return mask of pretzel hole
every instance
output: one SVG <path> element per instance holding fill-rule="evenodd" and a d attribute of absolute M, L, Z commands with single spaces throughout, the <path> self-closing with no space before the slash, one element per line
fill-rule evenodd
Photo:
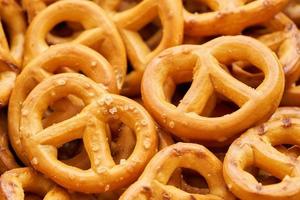
<path fill-rule="evenodd" d="M 111 137 L 110 147 L 111 149 L 111 154 L 116 164 L 120 164 L 123 160 L 127 160 L 132 153 L 135 147 L 136 141 L 136 136 L 134 132 L 131 128 L 127 126 L 119 120 L 111 120 L 110 122 L 109 120 L 109 125 Z"/>
<path fill-rule="evenodd" d="M 232 64 L 230 68 L 229 68 L 232 75 L 238 80 L 253 88 L 257 88 L 263 81 L 265 76 L 264 75 L 264 74 L 260 69 L 248 62 L 244 61 L 238 61 L 233 63 Z"/>
<path fill-rule="evenodd" d="M 25 192 L 25 196 L 24 200 L 42 200 L 42 197 L 39 196 L 35 194 L 29 192 Z"/>
<path fill-rule="evenodd" d="M 253 166 L 247 166 L 249 167 L 245 168 L 245 171 L 253 175 L 257 181 L 263 185 L 270 185 L 280 183 L 281 181 L 280 179 L 274 176 L 270 173 L 264 170 L 252 165 Z"/>
<path fill-rule="evenodd" d="M 157 17 L 151 22 L 147 24 L 141 29 L 138 32 L 149 48 L 149 49 L 153 50 L 158 46 L 160 42 L 162 37 L 161 26 L 161 21 L 159 17 Z"/>
<path fill-rule="evenodd" d="M 178 106 L 178 105 L 185 95 L 188 91 L 191 86 L 191 82 L 184 82 L 186 83 L 181 83 L 177 85 L 176 84 L 176 88 L 172 96 L 171 101 L 172 104 Z"/>
<path fill-rule="evenodd" d="M 210 12 L 214 11 L 210 8 L 206 3 L 203 3 L 206 1 L 200 0 L 184 0 L 183 3 L 184 7 L 188 12 L 198 14 Z"/>
<path fill-rule="evenodd" d="M 52 28 L 47 36 L 47 41 L 48 45 L 50 45 L 62 43 L 69 41 L 75 38 L 78 34 L 84 30 L 84 28 L 81 23 L 68 21 L 64 21 L 59 23 Z"/>
<path fill-rule="evenodd" d="M 242 31 L 242 35 L 250 36 L 252 37 L 256 37 L 254 38 L 261 36 L 265 34 L 270 33 L 270 29 L 269 31 L 267 27 L 266 29 L 266 26 L 262 25 L 253 25 L 255 26 L 250 26 L 246 28 Z"/>
<path fill-rule="evenodd" d="M 173 173 L 167 184 L 172 185 L 184 191 L 189 193 L 200 194 L 207 194 L 210 192 L 206 179 L 201 175 L 197 172 L 193 170 L 185 168 L 177 168 Z"/>
<path fill-rule="evenodd" d="M 300 79 L 298 79 L 295 83 L 296 86 L 299 86 L 300 84 Z"/>
<path fill-rule="evenodd" d="M 65 98 L 61 98 L 49 105 L 45 112 L 44 112 L 42 120 L 43 124 L 43 128 L 46 128 L 54 124 L 71 118 L 77 114 L 82 110 L 84 104 L 83 104 L 82 100 L 77 97 L 73 95 L 69 95 Z"/>
<path fill-rule="evenodd" d="M 82 148 L 83 143 L 81 139 L 77 139 L 77 140 L 72 141 L 65 144 L 59 148 L 58 149 L 58 160 L 62 160 L 61 161 L 73 158 L 74 157 L 80 153 L 80 151 Z"/>
<path fill-rule="evenodd" d="M 6 41 L 7 41 L 9 48 L 11 44 L 11 37 L 9 32 L 9 28 L 8 24 L 4 21 L 1 21 L 2 27 L 4 32 L 5 38 L 6 36 Z"/>
<path fill-rule="evenodd" d="M 127 10 L 134 7 L 135 6 L 143 0 L 124 0 L 122 1 L 121 1 L 117 7 L 117 11 L 119 12 Z"/>
<path fill-rule="evenodd" d="M 235 103 L 222 96 L 218 95 L 217 94 L 217 98 L 216 102 L 217 102 L 211 112 L 206 116 L 211 117 L 221 117 L 225 115 L 230 114 L 238 110 L 240 108 Z"/>

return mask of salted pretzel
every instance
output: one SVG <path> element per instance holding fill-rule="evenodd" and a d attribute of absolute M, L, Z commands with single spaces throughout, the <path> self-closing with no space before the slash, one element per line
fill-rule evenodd
<path fill-rule="evenodd" d="M 102 9 L 93 2 L 78 0 L 66 0 L 62 1 L 59 1 L 47 7 L 35 17 L 28 28 L 26 35 L 25 52 L 24 62 L 26 64 L 35 57 L 50 47 L 46 42 L 46 36 L 53 27 L 63 21 L 71 21 L 80 23 L 85 29 L 77 38 L 72 41 L 74 43 L 79 43 L 91 47 L 103 55 L 109 62 L 112 66 L 117 80 L 117 85 L 120 90 L 125 78 L 126 70 L 126 59 L 125 48 L 121 38 L 115 26 Z"/>
<path fill-rule="evenodd" d="M 284 11 L 287 15 L 289 17 L 298 25 L 300 25 L 300 2 L 297 0 L 290 0 L 289 4 L 287 6 Z"/>
<path fill-rule="evenodd" d="M 259 34 L 256 37 L 270 48 L 276 53 L 283 68 L 285 73 L 285 90 L 282 101 L 282 105 L 291 106 L 296 106 L 300 105 L 298 98 L 300 97 L 300 93 L 298 87 L 296 83 L 300 77 L 300 54 L 299 50 L 300 42 L 300 37 L 298 29 L 296 25 L 287 17 L 283 13 L 279 13 L 270 21 L 264 24 L 260 24 L 267 30 L 262 30 L 267 33 Z M 247 63 L 240 63 L 238 62 L 233 64 L 232 70 L 234 75 L 240 80 L 254 87 L 256 87 L 260 84 L 263 79 L 263 73 L 250 73 L 243 69 L 243 68 L 247 67 Z M 252 34 L 256 35 L 255 30 Z"/>
<path fill-rule="evenodd" d="M 8 170 L 19 167 L 18 166 L 18 164 L 16 162 L 14 157 L 11 152 L 9 148 L 7 132 L 7 120 L 3 111 L 0 114 L 0 174 L 1 174 Z"/>
<path fill-rule="evenodd" d="M 103 85 L 109 91 L 114 93 L 118 91 L 116 81 L 112 67 L 101 55 L 89 48 L 79 44 L 62 44 L 51 47 L 40 55 L 26 66 L 22 72 L 18 77 L 16 81 L 16 85 L 11 96 L 9 106 L 9 135 L 11 143 L 18 156 L 24 163 L 28 163 L 20 141 L 20 137 L 19 124 L 21 116 L 21 108 L 24 101 L 31 90 L 40 82 L 44 79 L 58 72 L 63 71 L 64 67 L 71 69 L 74 71 L 81 72 L 92 79 L 96 82 Z M 50 115 L 46 120 L 53 122 L 53 120 L 59 121 L 59 119 L 49 119 Z"/>
<path fill-rule="evenodd" d="M 18 168 L 5 172 L 0 178 L 0 200 L 22 200 L 27 199 L 24 192 L 30 192 L 35 194 L 36 196 L 41 197 L 45 200 L 71 200 L 69 194 L 63 189 L 57 186 L 50 180 L 45 177 L 41 174 L 38 173 L 31 168 Z M 32 197 L 32 196 L 28 198 L 36 198 L 38 197 Z"/>
<path fill-rule="evenodd" d="M 145 106 L 152 115 L 162 127 L 179 137 L 204 141 L 208 141 L 223 142 L 262 120 L 267 119 L 274 112 L 278 105 L 284 89 L 284 75 L 278 60 L 274 54 L 265 46 L 261 43 L 251 38 L 244 36 L 225 36 L 213 40 L 203 45 L 187 45 L 171 48 L 163 52 L 154 59 L 147 67 L 142 84 L 142 95 Z M 254 89 L 235 79 L 222 68 L 226 63 L 228 64 L 235 60 L 246 60 L 259 68 L 265 73 L 265 77 L 264 81 L 259 88 Z M 226 97 L 240 107 L 236 112 L 218 117 L 207 117 L 203 116 L 207 109 L 211 110 L 211 105 L 216 92 Z M 167 98 L 164 93 L 163 85 L 168 81 L 177 84 L 190 81 L 193 80 L 191 87 L 180 102 L 178 106 L 174 106 Z"/>
<path fill-rule="evenodd" d="M 242 199 L 249 200 L 254 198 L 267 200 L 268 199 L 276 200 L 299 199 L 300 195 L 299 184 L 299 154 L 295 157 L 279 149 L 278 146 L 285 144 L 299 145 L 298 136 L 300 124 L 299 115 L 299 111 L 288 108 L 283 108 L 273 115 L 270 121 L 248 130 L 239 138 L 233 142 L 228 151 L 225 158 L 223 171 L 225 180 L 230 190 L 238 197 Z M 260 168 L 274 176 L 280 180 L 280 182 L 269 185 L 263 185 L 255 179 L 252 175 L 245 171 L 245 168 L 250 166 L 255 166 Z"/>
<path fill-rule="evenodd" d="M 129 60 L 134 70 L 128 74 L 126 78 L 122 92 L 121 94 L 133 96 L 140 93 L 140 82 L 146 65 L 158 54 L 165 49 L 182 43 L 183 35 L 183 28 L 182 5 L 181 0 L 144 0 L 132 8 L 119 13 L 115 13 L 113 17 L 115 22 L 119 28 L 125 44 Z M 152 51 L 141 36 L 138 31 L 158 17 L 159 17 L 161 21 L 162 31 L 163 32 L 162 37 L 157 47 Z"/>
<path fill-rule="evenodd" d="M 193 199 L 197 200 L 208 199 L 235 199 L 227 189 L 222 176 L 222 163 L 210 152 L 204 147 L 200 145 L 187 143 L 179 143 L 167 147 L 154 156 L 137 182 L 130 186 L 120 198 L 120 200 L 145 199 L 162 199 L 187 200 Z M 181 167 L 192 169 L 203 175 L 207 181 L 210 189 L 210 193 L 206 195 L 192 194 L 185 192 L 173 186 L 167 184 L 170 177 L 175 170 Z"/>
<path fill-rule="evenodd" d="M 67 73 L 49 77 L 33 89 L 23 104 L 20 131 L 24 148 L 30 161 L 34 168 L 49 176 L 53 180 L 64 187 L 76 191 L 88 193 L 97 193 L 119 189 L 134 181 L 142 171 L 155 152 L 157 145 L 157 138 L 153 121 L 143 107 L 131 100 L 124 97 L 107 93 L 104 89 L 100 87 L 94 82 L 82 75 L 73 73 Z M 133 152 L 128 159 L 116 165 L 111 155 L 106 132 L 106 123 L 114 119 L 118 119 L 135 131 L 137 141 Z M 71 94 L 82 99 L 86 106 L 79 114 L 67 120 L 43 129 L 41 119 L 41 115 L 51 102 Z M 87 170 L 83 170 L 66 165 L 57 159 L 57 148 L 65 143 L 79 138 L 83 138 L 83 142 L 91 162 L 91 168 Z"/>
<path fill-rule="evenodd" d="M 200 2 L 208 6 L 212 11 L 205 13 L 191 13 L 184 9 L 185 34 L 192 36 L 226 35 L 238 34 L 246 27 L 267 21 L 271 19 L 274 15 L 281 11 L 288 2 L 288 0 L 256 0 L 252 1 L 248 0 L 205 0 Z"/>

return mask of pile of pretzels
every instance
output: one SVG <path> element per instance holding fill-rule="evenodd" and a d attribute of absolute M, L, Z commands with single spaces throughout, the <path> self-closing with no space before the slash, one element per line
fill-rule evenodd
<path fill-rule="evenodd" d="M 0 200 L 235 200 L 300 200 L 300 0 L 0 0 Z"/>

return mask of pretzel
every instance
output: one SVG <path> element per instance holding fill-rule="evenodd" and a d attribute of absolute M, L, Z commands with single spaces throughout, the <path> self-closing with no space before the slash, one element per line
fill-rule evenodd
<path fill-rule="evenodd" d="M 259 42 L 251 38 L 243 36 L 225 36 L 213 40 L 201 46 L 194 45 L 187 45 L 171 48 L 158 55 L 148 66 L 145 72 L 142 84 L 142 95 L 145 106 L 152 115 L 162 127 L 177 136 L 184 138 L 205 141 L 223 142 L 255 124 L 269 117 L 274 112 L 278 105 L 283 92 L 284 85 L 283 72 L 277 58 L 269 49 Z M 265 79 L 261 86 L 255 90 L 240 82 L 235 79 L 223 69 L 218 62 L 224 64 L 233 62 L 231 60 L 246 60 L 252 63 L 259 68 L 265 73 Z M 215 118 L 199 116 L 211 109 L 208 105 L 211 104 L 210 98 L 215 95 L 215 91 L 232 101 L 241 108 L 230 114 Z M 191 87 L 177 107 L 171 104 L 164 93 L 163 86 L 166 81 L 173 81 L 173 85 L 193 80 Z"/>
<path fill-rule="evenodd" d="M 182 43 L 183 33 L 182 4 L 180 0 L 145 0 L 128 10 L 114 14 L 114 20 L 119 28 L 127 50 L 128 57 L 134 70 L 128 74 L 126 78 L 122 92 L 122 94 L 132 96 L 136 95 L 140 93 L 140 82 L 146 65 L 158 54 L 165 49 Z M 149 48 L 138 32 L 143 27 L 155 19 L 157 16 L 161 19 L 163 35 L 157 47 L 153 51 Z"/>
<path fill-rule="evenodd" d="M 11 41 L 8 41 L 4 38 L 3 40 L 3 35 L 5 35 L 2 30 L 2 26 L 0 23 L 0 38 L 1 36 L 0 43 L 1 47 L 5 50 L 8 50 L 18 65 L 19 66 L 21 65 L 22 61 L 23 54 L 24 48 L 23 49 L 24 43 L 24 38 L 26 27 L 26 23 L 21 9 L 17 3 L 13 0 L 1 0 L 0 3 L 0 15 L 1 19 L 0 21 L 5 23 L 7 26 L 7 30 L 10 40 Z"/>
<path fill-rule="evenodd" d="M 67 192 L 62 189 L 54 184 L 53 182 L 39 174 L 31 168 L 18 168 L 6 172 L 1 176 L 0 181 L 0 200 L 22 200 L 26 199 L 24 192 L 31 192 L 41 197 L 45 200 L 57 200 L 55 199 L 64 200 L 69 200 L 71 199 Z"/>
<path fill-rule="evenodd" d="M 60 1 L 50 5 L 37 15 L 33 20 L 28 28 L 26 35 L 25 52 L 24 62 L 26 64 L 35 57 L 44 51 L 49 48 L 49 47 L 45 40 L 47 33 L 56 25 L 64 21 L 71 21 L 80 23 L 85 29 L 76 39 L 71 42 L 78 43 L 86 45 L 94 49 L 103 55 L 113 67 L 117 80 L 117 85 L 120 90 L 124 80 L 126 72 L 126 60 L 125 49 L 120 36 L 115 26 L 109 19 L 101 8 L 93 3 L 88 1 L 74 0 L 66 0 L 64 1 Z"/>
<path fill-rule="evenodd" d="M 300 121 L 297 114 L 286 114 L 284 118 L 278 117 L 279 116 L 284 116 L 282 113 L 274 117 L 270 121 L 266 123 L 248 130 L 230 146 L 225 158 L 223 170 L 225 181 L 232 192 L 238 197 L 245 200 L 257 198 L 258 199 L 269 199 L 276 200 L 299 199 L 300 195 L 299 184 L 299 174 L 298 170 L 299 166 L 299 159 L 289 155 L 285 155 L 273 147 L 283 144 L 290 144 L 299 145 L 298 138 Z M 266 186 L 264 186 L 251 175 L 244 170 L 248 166 L 256 166 L 271 174 L 281 180 L 281 182 Z"/>
<path fill-rule="evenodd" d="M 289 106 L 296 106 L 300 105 L 297 100 L 299 95 L 298 88 L 296 85 L 296 81 L 300 78 L 300 53 L 298 50 L 300 45 L 299 40 L 300 38 L 298 29 L 294 23 L 287 17 L 284 14 L 280 13 L 270 21 L 266 23 L 261 25 L 267 29 L 267 34 L 259 35 L 257 38 L 273 50 L 278 55 L 280 62 L 284 69 L 286 82 L 284 95 L 281 104 Z M 244 70 L 243 68 L 247 67 L 247 63 L 234 63 L 232 70 L 234 75 L 240 80 L 256 88 L 261 82 L 263 78 L 263 73 L 251 73 Z"/>
<path fill-rule="evenodd" d="M 29 95 L 23 104 L 20 130 L 23 145 L 29 159 L 34 168 L 49 176 L 53 180 L 64 187 L 76 191 L 88 193 L 97 193 L 119 189 L 127 185 L 136 179 L 155 152 L 157 145 L 157 138 L 154 125 L 151 118 L 143 108 L 132 100 L 119 96 L 108 93 L 91 80 L 82 75 L 73 73 L 65 73 L 67 74 L 56 75 L 48 78 L 37 86 Z M 133 152 L 128 159 L 117 165 L 116 165 L 111 156 L 106 133 L 106 122 L 113 119 L 118 119 L 135 131 L 137 140 L 135 148 Z M 71 94 L 82 99 L 86 106 L 81 113 L 65 121 L 56 124 L 44 129 L 41 125 L 41 115 L 51 102 Z M 83 138 L 84 145 L 91 162 L 91 169 L 87 170 L 83 170 L 69 166 L 57 160 L 56 148 L 67 142 L 71 141 L 79 138 Z"/>
<path fill-rule="evenodd" d="M 120 198 L 120 200 L 145 199 L 179 199 L 183 200 L 194 199 L 234 199 L 234 198 L 227 189 L 222 176 L 222 163 L 210 152 L 205 147 L 196 144 L 182 143 L 178 143 L 167 147 L 154 156 L 137 182 L 130 186 Z M 207 181 L 210 189 L 210 193 L 206 195 L 190 194 L 170 185 L 166 185 L 172 173 L 179 167 L 182 167 L 192 169 L 203 175 Z"/>
<path fill-rule="evenodd" d="M 290 0 L 289 4 L 286 7 L 284 11 L 286 15 L 290 18 L 298 25 L 300 24 L 300 13 L 299 15 L 300 9 L 300 5 L 299 1 L 295 0 Z"/>
<path fill-rule="evenodd" d="M 19 123 L 21 115 L 21 106 L 29 93 L 37 84 L 39 82 L 51 75 L 58 72 L 63 69 L 64 66 L 75 71 L 82 72 L 95 81 L 102 84 L 111 92 L 117 92 L 117 86 L 112 67 L 101 55 L 89 48 L 78 44 L 62 44 L 51 47 L 27 65 L 17 79 L 16 84 L 11 96 L 9 106 L 9 135 L 11 143 L 18 156 L 24 163 L 28 163 L 23 149 L 20 140 Z"/>
<path fill-rule="evenodd" d="M 204 0 L 203 3 L 209 7 L 213 11 L 206 13 L 191 13 L 184 9 L 184 20 L 185 34 L 192 36 L 198 36 L 221 35 L 231 35 L 240 33 L 244 28 L 253 25 L 268 21 L 284 7 L 288 2 L 288 0 L 257 0 L 253 1 L 243 0 L 212 0 Z"/>
<path fill-rule="evenodd" d="M 7 122 L 3 112 L 3 110 L 0 114 L 0 174 L 1 174 L 8 170 L 19 167 L 15 160 L 9 148 L 7 133 L 6 127 L 7 127 L 6 121 Z"/>
<path fill-rule="evenodd" d="M 0 3 L 0 65 L 0 107 L 6 106 L 8 102 L 9 97 L 14 86 L 15 79 L 22 61 L 24 40 L 25 27 L 25 21 L 20 8 L 13 0 L 6 0 L 8 1 L 1 0 Z M 7 27 L 7 36 L 5 33 L 2 26 L 3 22 Z M 7 38 L 10 38 L 10 41 L 7 41 Z"/>

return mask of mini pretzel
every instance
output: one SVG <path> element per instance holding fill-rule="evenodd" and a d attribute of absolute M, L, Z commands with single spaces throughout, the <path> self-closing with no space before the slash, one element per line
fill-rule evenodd
<path fill-rule="evenodd" d="M 274 148 L 276 146 L 283 144 L 290 144 L 299 145 L 300 121 L 297 115 L 287 115 L 291 117 L 285 117 L 281 119 L 275 117 L 268 122 L 247 131 L 230 146 L 225 158 L 223 171 L 225 180 L 229 188 L 235 195 L 241 199 L 250 200 L 254 199 L 269 200 L 275 200 L 300 199 L 300 191 L 299 178 L 300 174 L 299 169 L 299 157 L 295 157 L 284 154 Z M 256 166 L 281 180 L 281 182 L 270 185 L 264 186 L 244 169 L 249 166 Z M 283 116 L 282 113 L 278 115 Z"/>
<path fill-rule="evenodd" d="M 274 112 L 278 105 L 283 92 L 284 84 L 284 77 L 283 72 L 275 55 L 265 46 L 259 42 L 251 38 L 243 36 L 225 36 L 213 40 L 203 45 L 186 45 L 172 48 L 165 51 L 155 58 L 148 66 L 145 73 L 142 84 L 142 95 L 144 103 L 148 110 L 163 128 L 179 137 L 208 141 L 223 142 L 262 120 L 267 119 Z M 226 63 L 230 63 L 234 60 L 246 60 L 258 67 L 265 73 L 265 79 L 261 86 L 255 90 L 235 79 L 222 68 Z M 219 117 L 209 117 L 199 116 L 210 110 L 211 98 L 215 95 L 215 91 L 232 101 L 241 108 L 230 114 Z M 163 86 L 166 81 L 171 81 L 175 84 L 191 81 L 189 80 L 193 80 L 191 87 L 176 108 L 165 95 Z"/>
<path fill-rule="evenodd" d="M 50 47 L 47 45 L 45 38 L 49 31 L 56 25 L 64 21 L 72 21 L 81 23 L 85 30 L 72 42 L 86 45 L 96 50 L 106 58 L 113 67 L 117 80 L 117 84 L 119 89 L 121 88 L 126 74 L 126 60 L 125 49 L 120 36 L 114 24 L 109 19 L 105 13 L 100 7 L 93 3 L 88 1 L 74 0 L 67 0 L 63 1 L 60 1 L 50 5 L 36 16 L 31 23 L 26 34 L 25 55 L 24 60 L 25 64 Z"/>
<path fill-rule="evenodd" d="M 27 65 L 18 77 L 16 81 L 16 85 L 12 93 L 9 104 L 9 135 L 11 143 L 18 156 L 24 163 L 28 163 L 20 141 L 19 123 L 21 116 L 21 108 L 24 101 L 29 93 L 37 84 L 39 82 L 55 73 L 59 72 L 64 66 L 75 71 L 82 72 L 95 81 L 102 84 L 111 92 L 117 92 L 117 87 L 115 77 L 111 66 L 101 55 L 89 48 L 78 44 L 62 44 L 51 47 Z"/>
<path fill-rule="evenodd" d="M 140 84 L 143 72 L 147 64 L 158 54 L 165 49 L 182 43 L 183 35 L 182 3 L 178 0 L 145 0 L 129 10 L 114 14 L 114 20 L 120 29 L 126 48 L 129 59 L 133 67 L 134 71 L 128 74 L 125 81 L 122 93 L 125 95 L 136 95 L 140 93 Z M 152 52 L 138 32 L 144 26 L 153 21 L 157 16 L 161 19 L 163 35 L 157 47 Z"/>
<path fill-rule="evenodd" d="M 3 112 L 1 112 L 0 117 L 0 174 L 1 174 L 8 170 L 19 167 L 15 160 L 9 148 L 7 132 L 7 122 L 6 120 Z"/>
<path fill-rule="evenodd" d="M 24 40 L 25 27 L 25 21 L 20 8 L 17 3 L 12 0 L 4 1 L 6 0 L 1 0 L 0 3 L 0 92 L 0 107 L 7 105 L 9 97 L 14 86 L 15 79 L 22 61 Z M 5 35 L 2 24 L 7 25 L 7 31 L 8 35 Z M 10 41 L 7 41 L 7 38 L 10 38 Z"/>
<path fill-rule="evenodd" d="M 300 98 L 300 93 L 297 91 L 299 90 L 295 83 L 300 77 L 300 54 L 299 50 L 300 42 L 300 37 L 298 29 L 296 25 L 287 17 L 284 14 L 280 13 L 270 21 L 262 25 L 266 28 L 269 33 L 262 35 L 257 38 L 258 39 L 265 44 L 270 48 L 277 54 L 285 73 L 285 90 L 282 101 L 282 105 L 295 106 L 300 105 L 298 98 Z M 233 67 L 233 73 L 242 81 L 247 83 L 252 82 L 250 84 L 256 87 L 260 84 L 264 74 L 258 73 L 255 74 L 246 72 L 239 67 L 244 67 L 236 63 Z M 245 77 L 241 79 L 240 77 Z"/>
<path fill-rule="evenodd" d="M 290 0 L 290 2 L 285 9 L 285 11 L 284 11 L 287 15 L 289 17 L 298 25 L 300 25 L 300 4 L 298 0 Z"/>
<path fill-rule="evenodd" d="M 0 181 L 0 200 L 22 200 L 26 199 L 24 192 L 31 192 L 35 194 L 40 197 L 44 197 L 43 200 L 71 200 L 69 194 L 61 188 L 57 186 L 51 181 L 42 175 L 37 173 L 37 172 L 30 168 L 17 168 L 19 169 L 14 169 L 6 172 L 1 176 Z"/>
<path fill-rule="evenodd" d="M 234 198 L 227 189 L 222 176 L 222 163 L 210 152 L 204 147 L 200 145 L 188 143 L 179 143 L 167 147 L 154 156 L 137 182 L 130 186 L 120 198 L 120 200 L 157 199 L 192 200 L 213 199 L 224 199 L 228 200 Z M 167 183 L 175 169 L 182 167 L 195 170 L 202 175 L 207 181 L 210 189 L 210 193 L 206 195 L 192 194 L 185 192 L 173 186 L 167 184 Z"/>
<path fill-rule="evenodd" d="M 281 11 L 281 10 L 288 2 L 288 0 L 256 0 L 252 1 L 246 0 L 205 0 L 200 2 L 204 2 L 212 11 L 207 13 L 193 14 L 184 9 L 185 34 L 192 36 L 198 36 L 221 35 L 230 35 L 239 33 L 246 27 L 267 21 L 271 19 L 274 15 Z"/>
<path fill-rule="evenodd" d="M 13 57 L 18 65 L 19 66 L 21 65 L 22 61 L 24 46 L 24 38 L 26 27 L 26 23 L 21 9 L 17 3 L 13 0 L 0 0 L 0 18 L 1 16 L 0 25 L 0 44 L 2 49 L 10 51 L 11 56 Z M 4 34 L 2 28 L 1 22 L 3 22 L 7 25 L 7 29 L 10 40 L 9 42 L 1 36 L 5 35 Z M 10 45 L 7 44 L 9 43 Z"/>
<path fill-rule="evenodd" d="M 23 104 L 20 131 L 21 129 L 22 142 L 33 167 L 50 177 L 53 180 L 64 187 L 76 191 L 88 193 L 97 193 L 119 189 L 134 181 L 142 171 L 155 152 L 157 145 L 157 138 L 154 124 L 151 118 L 144 108 L 132 100 L 120 96 L 109 94 L 94 82 L 82 75 L 73 73 L 67 73 L 50 77 L 38 85 L 29 95 Z M 118 119 L 135 131 L 137 141 L 133 152 L 128 159 L 117 165 L 115 163 L 112 158 L 107 140 L 106 123 L 112 119 Z M 43 129 L 41 119 L 43 113 L 50 103 L 68 95 L 74 95 L 82 99 L 86 106 L 79 114 L 67 120 Z M 83 138 L 84 145 L 91 162 L 91 168 L 87 170 L 82 170 L 65 164 L 57 159 L 57 148 L 65 143 L 79 138 Z"/>

